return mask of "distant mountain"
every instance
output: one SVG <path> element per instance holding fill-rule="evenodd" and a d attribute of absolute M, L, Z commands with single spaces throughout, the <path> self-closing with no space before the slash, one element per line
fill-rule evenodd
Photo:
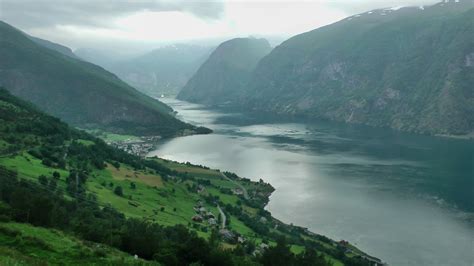
<path fill-rule="evenodd" d="M 179 134 L 185 130 L 191 130 L 195 128 L 178 120 L 172 114 L 172 109 L 160 102 L 142 94 L 102 68 L 94 65 L 57 52 L 53 49 L 47 48 L 44 41 L 33 40 L 20 31 L 5 23 L 0 22 L 0 86 L 4 86 L 14 94 L 30 101 L 48 113 L 52 114 L 76 126 L 87 128 L 101 128 L 110 131 L 129 134 L 170 136 Z"/>
<path fill-rule="evenodd" d="M 183 88 L 178 95 L 179 99 L 206 104 L 220 104 L 233 99 L 233 97 L 241 92 L 247 84 L 252 72 L 260 59 L 266 55 L 271 51 L 271 47 L 267 40 L 263 39 L 247 38 L 236 38 L 220 44 Z"/>
<path fill-rule="evenodd" d="M 162 94 L 170 95 L 168 94 L 176 95 L 206 59 L 212 51 L 210 47 L 193 45 L 179 44 L 162 47 L 135 58 L 120 61 L 110 64 L 107 69 L 119 76 L 123 80 L 136 88 L 142 92 L 152 96 L 158 96 Z"/>
<path fill-rule="evenodd" d="M 451 1 L 430 6 L 386 9 L 376 10 L 349 17 L 336 23 L 291 38 L 274 49 L 269 55 L 262 59 L 254 72 L 249 88 L 241 95 L 246 100 L 237 102 L 257 110 L 305 116 L 311 118 L 320 118 L 392 128 L 407 131 L 432 134 L 464 134 L 474 131 L 474 2 L 470 1 Z M 217 71 L 213 81 L 220 82 L 220 77 Z M 182 99 L 194 99 L 183 95 Z"/>
<path fill-rule="evenodd" d="M 116 59 L 114 55 L 109 54 L 109 52 L 99 50 L 90 48 L 80 48 L 76 50 L 74 50 L 74 54 L 81 59 L 104 68 L 107 69 L 118 60 Z"/>

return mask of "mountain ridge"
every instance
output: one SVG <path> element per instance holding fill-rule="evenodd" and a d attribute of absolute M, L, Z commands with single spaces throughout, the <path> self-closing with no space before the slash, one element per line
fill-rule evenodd
<path fill-rule="evenodd" d="M 98 66 L 63 54 L 38 44 L 29 38 L 22 32 L 4 22 L 0 22 L 0 85 L 6 87 L 14 94 L 30 101 L 39 106 L 42 110 L 54 115 L 76 126 L 87 128 L 99 128 L 119 133 L 126 133 L 142 135 L 152 135 L 171 136 L 183 134 L 184 131 L 192 131 L 196 128 L 175 118 L 170 107 L 139 92 L 122 81 L 115 75 Z"/>
<path fill-rule="evenodd" d="M 379 9 L 352 16 L 330 25 L 295 36 L 273 49 L 271 53 L 260 61 L 247 87 L 233 104 L 242 104 L 256 111 L 263 111 L 302 116 L 309 118 L 321 118 L 351 123 L 365 124 L 378 127 L 390 127 L 398 130 L 430 134 L 465 134 L 474 131 L 474 119 L 470 114 L 474 112 L 473 80 L 472 61 L 474 44 L 472 38 L 474 10 L 468 1 L 441 3 L 427 7 L 409 7 L 397 9 Z"/>
<path fill-rule="evenodd" d="M 178 99 L 207 104 L 220 103 L 232 100 L 246 84 L 253 70 L 261 58 L 270 52 L 271 47 L 266 39 L 246 38 L 236 38 L 224 42 L 219 45 L 186 84 L 179 93 L 177 97 Z"/>

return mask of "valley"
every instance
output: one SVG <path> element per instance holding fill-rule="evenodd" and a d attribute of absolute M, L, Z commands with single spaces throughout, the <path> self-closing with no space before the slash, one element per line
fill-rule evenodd
<path fill-rule="evenodd" d="M 49 1 L 33 2 L 1 0 L 0 9 L 0 265 L 316 266 L 385 266 L 389 265 L 474 266 L 474 37 L 474 0 L 380 1 L 167 1 Z"/>
<path fill-rule="evenodd" d="M 183 226 L 191 239 L 197 237 L 217 242 L 217 246 L 231 253 L 244 248 L 243 253 L 233 253 L 232 258 L 256 260 L 274 248 L 287 248 L 291 261 L 315 249 L 320 265 L 330 264 L 341 265 L 348 263 L 366 264 L 370 261 L 380 261 L 346 242 L 340 243 L 301 227 L 286 224 L 276 219 L 264 209 L 274 188 L 263 180 L 253 181 L 238 176 L 230 172 L 222 172 L 203 166 L 164 160 L 153 156 L 145 160 L 112 147 L 85 132 L 74 129 L 56 119 L 36 110 L 30 105 L 1 90 L 0 95 L 0 117 L 3 121 L 0 131 L 3 142 L 0 159 L 0 195 L 4 203 L 0 213 L 5 229 L 0 231 L 4 243 L 11 241 L 11 236 L 22 235 L 13 231 L 17 222 L 28 223 L 46 228 L 61 229 L 65 227 L 83 240 L 98 242 L 128 252 L 136 252 L 140 258 L 151 260 L 153 255 L 146 250 L 130 249 L 129 245 L 140 245 L 140 240 L 131 238 L 125 243 L 117 239 L 127 239 L 127 232 L 116 231 L 116 224 L 124 223 L 128 226 L 154 226 L 156 233 L 170 227 Z M 0 250 L 0 261 L 26 260 L 35 254 L 35 242 L 24 246 L 25 258 L 11 255 L 12 250 Z M 103 251 L 100 256 L 91 255 L 91 260 L 113 260 L 121 258 L 119 253 Z M 41 245 L 48 246 L 48 229 L 30 229 L 46 231 L 31 236 Z M 71 254 L 57 261 L 81 261 L 76 255 Z M 71 208 L 77 208 L 71 219 L 62 216 Z M 116 139 L 129 139 L 129 136 L 107 135 Z M 100 252 L 89 249 L 85 243 L 84 252 Z M 88 209 L 98 212 L 89 218 Z M 64 252 L 51 247 L 48 252 Z M 37 191 L 36 193 L 18 192 L 23 190 Z M 36 259 L 45 261 L 46 256 L 42 255 Z M 93 224 L 103 229 L 97 232 Z M 155 260 L 162 261 L 157 254 Z M 80 225 L 86 221 L 89 226 Z M 40 204 L 32 203 L 41 200 Z"/>

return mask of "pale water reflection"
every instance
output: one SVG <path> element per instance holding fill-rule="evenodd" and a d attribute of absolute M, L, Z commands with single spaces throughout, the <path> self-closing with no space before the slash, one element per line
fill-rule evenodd
<path fill-rule="evenodd" d="M 253 119 L 238 113 L 226 113 L 207 109 L 202 106 L 168 99 L 167 103 L 171 105 L 184 120 L 215 129 L 215 134 L 179 138 L 166 141 L 155 151 L 150 154 L 182 162 L 186 161 L 232 171 L 242 176 L 254 179 L 262 178 L 272 184 L 276 189 L 267 208 L 276 217 L 286 222 L 304 226 L 335 239 L 346 239 L 373 255 L 377 256 L 393 265 L 473 265 L 474 209 L 473 142 L 411 135 L 385 130 L 323 122 L 301 123 L 277 121 L 273 123 L 260 118 Z"/>

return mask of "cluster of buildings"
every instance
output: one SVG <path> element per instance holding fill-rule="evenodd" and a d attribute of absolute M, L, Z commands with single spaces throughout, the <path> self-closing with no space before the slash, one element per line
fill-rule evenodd
<path fill-rule="evenodd" d="M 200 223 L 205 222 L 213 227 L 218 227 L 218 222 L 215 215 L 210 211 L 209 211 L 203 206 L 201 201 L 198 201 L 193 208 L 196 213 L 192 218 L 192 221 Z M 219 233 L 220 237 L 225 241 L 231 243 L 245 243 L 245 238 L 239 234 L 225 228 L 220 228 Z"/>
<path fill-rule="evenodd" d="M 194 209 L 196 213 L 192 218 L 193 221 L 201 223 L 202 222 L 207 221 L 207 223 L 211 226 L 217 226 L 217 221 L 216 217 L 212 212 L 207 210 L 206 208 L 202 206 L 202 202 L 198 201 L 196 205 L 193 209 Z"/>
<path fill-rule="evenodd" d="M 264 253 L 265 250 L 269 248 L 269 245 L 265 243 L 264 244 L 263 242 L 256 246 L 256 247 L 252 254 L 254 256 L 260 255 Z"/>
<path fill-rule="evenodd" d="M 136 140 L 132 140 L 128 140 L 120 141 L 116 141 L 108 143 L 109 144 L 117 148 L 125 151 L 128 153 L 139 156 L 144 156 L 153 150 L 155 146 L 152 141 L 144 139 Z"/>
<path fill-rule="evenodd" d="M 233 190 L 232 188 L 232 193 L 235 195 L 239 196 L 244 194 L 244 191 L 240 188 L 234 188 Z"/>

